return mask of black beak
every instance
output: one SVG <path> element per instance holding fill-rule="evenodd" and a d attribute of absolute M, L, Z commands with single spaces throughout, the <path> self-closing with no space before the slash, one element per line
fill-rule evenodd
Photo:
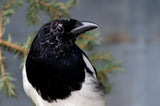
<path fill-rule="evenodd" d="M 98 27 L 99 26 L 95 24 L 90 22 L 81 22 L 81 25 L 79 25 L 73 29 L 72 29 L 70 33 L 75 34 L 73 35 L 78 35 L 87 31 L 94 29 Z"/>

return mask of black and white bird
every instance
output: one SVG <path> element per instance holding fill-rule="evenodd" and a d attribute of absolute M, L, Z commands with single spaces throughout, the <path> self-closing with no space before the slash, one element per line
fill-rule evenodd
<path fill-rule="evenodd" d="M 90 62 L 90 61 L 86 55 L 75 43 L 75 41 L 79 34 L 83 33 L 90 30 L 97 28 L 96 24 L 89 22 L 81 22 L 74 19 L 58 19 L 53 21 L 42 26 L 33 41 L 26 61 L 23 70 L 23 83 L 24 89 L 26 93 L 33 101 L 37 106 L 105 106 L 104 92 L 103 88 L 97 79 L 96 71 Z"/>

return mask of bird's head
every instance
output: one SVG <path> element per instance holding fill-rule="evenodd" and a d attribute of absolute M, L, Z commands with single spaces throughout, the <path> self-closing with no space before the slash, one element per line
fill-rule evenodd
<path fill-rule="evenodd" d="M 89 22 L 83 22 L 73 19 L 58 19 L 46 24 L 41 27 L 39 32 L 33 42 L 33 44 L 39 44 L 41 47 L 46 48 L 51 48 L 59 51 L 62 52 L 68 49 L 73 45 L 74 45 L 75 41 L 79 34 L 83 33 L 90 30 L 97 28 L 97 25 L 93 23 Z"/>

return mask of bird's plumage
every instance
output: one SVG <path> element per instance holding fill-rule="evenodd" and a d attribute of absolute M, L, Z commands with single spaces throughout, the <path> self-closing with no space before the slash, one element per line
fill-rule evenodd
<path fill-rule="evenodd" d="M 59 19 L 46 24 L 42 27 L 32 43 L 26 62 L 23 69 L 23 85 L 26 93 L 33 101 L 37 106 L 105 106 L 104 93 L 103 88 L 97 79 L 96 75 L 96 71 L 90 62 L 85 54 L 75 43 L 76 38 L 79 34 L 92 29 L 96 26 L 92 25 L 89 25 L 93 27 L 88 27 L 87 25 L 83 27 L 82 23 L 76 20 L 72 19 Z"/>

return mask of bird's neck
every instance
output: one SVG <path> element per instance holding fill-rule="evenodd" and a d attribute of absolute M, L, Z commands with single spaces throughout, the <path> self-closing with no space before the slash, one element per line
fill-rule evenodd
<path fill-rule="evenodd" d="M 33 44 L 30 49 L 29 55 L 31 55 L 33 57 L 38 58 L 44 60 L 48 60 L 46 61 L 52 60 L 50 61 L 56 60 L 60 58 L 64 58 L 75 54 L 80 51 L 79 47 L 74 43 L 73 44 L 69 43 L 66 43 L 60 46 L 47 45 L 35 44 L 33 42 Z"/>

